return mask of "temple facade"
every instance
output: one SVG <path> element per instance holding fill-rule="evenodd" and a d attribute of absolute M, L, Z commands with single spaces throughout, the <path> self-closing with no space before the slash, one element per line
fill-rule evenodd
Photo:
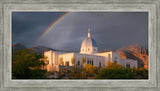
<path fill-rule="evenodd" d="M 122 59 L 120 58 L 120 54 L 112 51 L 100 53 L 98 53 L 98 47 L 96 41 L 92 38 L 90 32 L 90 28 L 88 31 L 88 36 L 82 41 L 81 46 L 80 53 L 73 53 L 75 52 L 70 53 L 62 52 L 52 51 L 52 50 L 44 52 L 44 56 L 48 57 L 47 58 L 47 65 L 46 67 L 47 71 L 51 72 L 56 71 L 60 71 L 62 67 L 63 68 L 69 68 L 74 66 L 81 67 L 86 64 L 90 64 L 95 66 L 98 67 L 103 67 L 107 66 L 107 62 L 114 62 L 120 64 L 125 67 L 134 68 L 134 67 L 137 68 L 138 62 L 137 64 L 137 60 L 127 59 Z M 84 64 L 83 62 L 84 60 Z"/>

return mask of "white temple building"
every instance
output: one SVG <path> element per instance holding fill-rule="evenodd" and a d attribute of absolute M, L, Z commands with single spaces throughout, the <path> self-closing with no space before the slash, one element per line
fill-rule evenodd
<path fill-rule="evenodd" d="M 76 66 L 80 67 L 82 66 L 82 59 L 84 59 L 86 60 L 84 64 L 83 65 L 88 64 L 95 65 L 93 66 L 99 67 L 103 67 L 107 66 L 107 62 L 109 61 L 111 62 L 115 62 L 122 65 L 122 66 L 126 67 L 135 68 L 133 67 L 137 68 L 137 60 L 127 59 L 122 59 L 120 58 L 120 54 L 112 51 L 108 52 L 98 53 L 98 48 L 95 40 L 91 37 L 90 30 L 89 28 L 88 32 L 88 36 L 82 41 L 80 52 L 81 53 L 73 53 L 75 52 L 69 53 L 53 51 L 52 50 L 44 52 L 44 56 L 48 57 L 47 58 L 47 61 L 48 63 L 46 67 L 47 71 L 51 71 L 49 72 L 56 71 L 60 71 L 62 67 L 63 68 L 72 67 L 76 65 Z M 75 62 L 72 65 L 72 61 L 71 61 L 74 57 Z M 60 61 L 63 61 L 63 64 L 60 64 Z"/>

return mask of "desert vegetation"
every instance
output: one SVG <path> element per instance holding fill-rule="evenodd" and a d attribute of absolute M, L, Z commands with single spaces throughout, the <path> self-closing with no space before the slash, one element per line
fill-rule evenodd
<path fill-rule="evenodd" d="M 98 68 L 90 64 L 86 64 L 85 66 L 80 68 L 81 67 L 76 67 L 76 66 L 71 70 L 67 70 L 67 69 L 62 71 L 61 73 L 60 71 L 61 75 L 63 73 L 63 76 L 61 76 L 62 79 L 67 77 L 67 79 L 148 79 L 148 70 L 144 68 L 132 68 L 134 69 L 128 68 L 124 68 L 123 66 L 116 63 L 108 62 L 106 67 Z"/>
<path fill-rule="evenodd" d="M 43 69 L 43 68 L 45 65 L 45 60 L 46 58 L 44 56 L 40 55 L 38 55 L 32 51 L 28 49 L 21 49 L 23 50 L 18 50 L 13 52 L 12 59 L 12 78 L 15 79 L 41 79 L 46 78 L 45 73 L 46 75 L 46 70 Z"/>

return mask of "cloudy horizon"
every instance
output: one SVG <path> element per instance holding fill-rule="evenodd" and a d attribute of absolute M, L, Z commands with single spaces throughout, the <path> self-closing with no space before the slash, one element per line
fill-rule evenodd
<path fill-rule="evenodd" d="M 129 45 L 134 43 L 138 43 L 141 46 L 148 48 L 148 13 L 146 12 L 71 12 L 67 15 L 60 19 L 60 17 L 61 17 L 67 13 L 65 12 L 12 12 L 12 44 L 19 43 L 23 43 L 26 47 L 43 46 L 55 49 L 72 49 L 70 48 L 80 49 L 82 40 L 87 37 L 88 29 L 89 27 L 91 30 L 91 35 L 95 40 L 97 43 L 99 50 L 108 49 L 118 49 L 124 46 Z M 51 25 L 54 21 L 58 21 L 49 31 L 45 33 L 45 32 Z M 45 35 L 42 37 L 43 33 Z"/>

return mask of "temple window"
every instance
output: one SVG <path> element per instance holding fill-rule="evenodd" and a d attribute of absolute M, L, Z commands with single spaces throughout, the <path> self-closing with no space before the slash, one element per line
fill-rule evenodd
<path fill-rule="evenodd" d="M 80 65 L 80 61 L 79 60 L 77 65 L 79 66 Z"/>
<path fill-rule="evenodd" d="M 69 66 L 69 61 L 67 61 L 66 63 L 65 61 L 65 66 Z"/>
<path fill-rule="evenodd" d="M 89 64 L 89 60 L 87 60 L 87 64 Z"/>
<path fill-rule="evenodd" d="M 99 62 L 99 67 L 101 67 L 101 62 Z"/>
<path fill-rule="evenodd" d="M 93 59 L 92 61 L 92 66 L 93 64 Z"/>
<path fill-rule="evenodd" d="M 126 66 L 128 68 L 130 68 L 130 64 L 127 63 Z"/>

